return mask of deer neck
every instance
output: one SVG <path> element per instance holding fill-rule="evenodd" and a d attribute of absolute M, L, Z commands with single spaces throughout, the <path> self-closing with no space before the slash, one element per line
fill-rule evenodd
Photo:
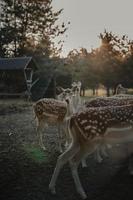
<path fill-rule="evenodd" d="M 71 101 L 67 101 L 66 104 L 67 102 L 67 110 L 66 117 L 68 117 L 74 113 L 74 110 L 73 105 Z"/>
<path fill-rule="evenodd" d="M 79 93 L 78 92 L 77 97 L 79 104 L 81 103 L 81 98 Z"/>
<path fill-rule="evenodd" d="M 76 112 L 81 104 L 81 101 L 80 94 L 77 94 L 73 96 L 73 112 Z"/>

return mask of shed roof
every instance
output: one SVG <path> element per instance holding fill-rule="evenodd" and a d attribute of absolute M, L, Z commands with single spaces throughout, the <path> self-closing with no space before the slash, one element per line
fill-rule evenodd
<path fill-rule="evenodd" d="M 36 64 L 35 63 L 32 58 L 33 57 L 16 57 L 14 58 L 0 58 L 0 70 L 17 70 L 26 69 L 28 66 L 31 61 L 33 65 L 33 68 L 37 68 Z"/>

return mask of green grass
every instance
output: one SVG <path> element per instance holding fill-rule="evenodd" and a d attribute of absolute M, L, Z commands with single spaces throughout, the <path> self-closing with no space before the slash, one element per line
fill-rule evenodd
<path fill-rule="evenodd" d="M 38 147 L 30 146 L 28 146 L 24 148 L 25 153 L 26 151 L 27 156 L 33 160 L 38 163 L 47 162 L 48 162 L 48 157 L 47 152 L 46 152 L 42 150 Z"/>

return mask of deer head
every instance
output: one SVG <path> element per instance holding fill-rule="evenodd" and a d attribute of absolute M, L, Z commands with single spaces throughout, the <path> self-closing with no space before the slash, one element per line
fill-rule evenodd
<path fill-rule="evenodd" d="M 80 94 L 81 86 L 81 82 L 79 81 L 77 82 L 73 82 L 72 85 L 72 90 L 74 94 L 75 95 Z"/>

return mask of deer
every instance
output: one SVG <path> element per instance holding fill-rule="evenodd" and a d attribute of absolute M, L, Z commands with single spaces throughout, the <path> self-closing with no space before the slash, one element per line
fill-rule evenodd
<path fill-rule="evenodd" d="M 122 129 L 123 125 L 128 127 L 129 125 L 133 126 L 133 105 L 129 104 L 129 105 L 116 106 L 96 107 L 86 108 L 79 112 L 72 115 L 69 120 L 69 129 L 72 139 L 71 143 L 64 153 L 63 153 L 58 157 L 55 169 L 54 170 L 49 186 L 51 193 L 55 194 L 56 192 L 55 188 L 57 179 L 61 169 L 67 162 L 69 163 L 76 188 L 78 193 L 82 199 L 86 199 L 87 196 L 82 186 L 78 173 L 78 167 L 80 163 L 83 158 L 95 152 L 99 146 L 99 144 L 112 144 L 110 145 L 119 144 L 133 142 L 133 134 L 132 129 Z M 113 132 L 111 128 L 115 128 Z M 114 131 L 116 127 L 118 131 Z"/>
<path fill-rule="evenodd" d="M 73 82 L 72 85 L 73 99 L 73 103 L 74 111 L 76 112 L 81 106 L 81 99 L 80 95 L 81 89 L 81 82 L 79 81 L 77 82 Z"/>
<path fill-rule="evenodd" d="M 133 97 L 133 95 L 131 94 L 116 94 L 110 97 L 107 98 L 122 98 L 120 99 L 125 98 L 132 99 Z"/>
<path fill-rule="evenodd" d="M 77 87 L 79 87 L 80 84 L 75 82 L 76 83 L 72 84 L 72 88 L 67 88 L 65 89 L 61 87 L 57 87 L 60 92 L 60 93 L 61 94 L 57 95 L 57 99 L 48 98 L 44 98 L 39 100 L 33 105 L 33 109 L 36 117 L 37 119 L 37 134 L 39 139 L 39 143 L 40 147 L 44 150 L 46 150 L 46 148 L 43 143 L 42 130 L 42 129 L 48 125 L 56 125 L 58 128 L 58 134 L 59 150 L 62 154 L 63 151 L 61 141 L 62 132 L 64 131 L 65 133 L 66 140 L 69 141 L 69 135 L 66 133 L 69 132 L 65 130 L 67 126 L 66 121 L 67 117 L 68 117 L 73 113 L 75 112 L 74 103 L 75 100 L 77 95 L 75 91 Z M 74 96 L 75 98 L 72 97 Z"/>
<path fill-rule="evenodd" d="M 123 87 L 122 84 L 118 84 L 116 88 L 116 94 L 127 94 L 128 90 L 128 89 Z"/>
<path fill-rule="evenodd" d="M 114 106 L 120 106 L 124 105 L 133 104 L 133 96 L 131 95 L 123 95 L 121 96 L 117 95 L 119 96 L 105 97 L 101 97 L 95 98 L 89 101 L 86 101 L 84 105 L 85 105 L 86 108 L 97 107 Z M 99 148 L 101 152 L 100 153 L 98 149 L 97 148 L 96 155 L 96 159 L 100 164 L 103 160 L 103 157 L 108 157 L 107 149 L 111 147 L 110 145 L 102 145 L 102 148 Z M 127 127 L 128 130 L 131 127 Z"/>
<path fill-rule="evenodd" d="M 133 102 L 133 96 L 129 97 L 131 96 L 121 96 L 123 97 L 119 96 L 121 97 L 117 96 L 113 96 L 111 97 L 98 97 L 85 102 L 84 105 L 84 106 L 88 108 L 91 107 L 100 107 L 111 106 L 126 105 Z"/>
<path fill-rule="evenodd" d="M 60 90 L 62 90 L 62 92 L 68 93 L 72 98 L 73 113 L 77 112 L 81 106 L 80 89 L 81 91 L 81 83 L 79 80 L 78 82 L 74 82 L 70 85 L 72 86 L 71 88 L 67 88 L 65 89 L 60 87 Z M 68 130 L 66 133 L 67 138 L 66 139 L 66 147 L 68 144 L 70 139 L 69 137 Z M 66 124 L 66 129 L 67 127 L 67 122 Z M 58 98 L 59 100 L 59 97 Z"/>
<path fill-rule="evenodd" d="M 64 88 L 59 87 L 60 91 L 61 89 L 63 93 L 64 92 L 70 94 L 72 98 L 73 112 L 74 113 L 75 113 L 79 110 L 80 110 L 82 106 L 80 94 L 81 90 L 81 83 L 79 80 L 78 82 L 74 82 L 71 84 L 72 88 L 71 89 L 69 88 L 64 89 Z M 68 120 L 66 120 L 70 117 L 68 116 L 69 117 L 65 118 L 64 122 L 65 126 L 65 130 L 64 130 L 66 138 L 65 148 L 66 147 L 67 147 L 71 139 L 70 136 L 68 128 Z M 87 164 L 85 159 L 83 159 L 82 162 L 82 166 L 83 168 L 88 166 L 87 165 Z M 97 155 L 99 163 L 101 161 L 99 161 L 101 157 L 100 158 L 100 154 Z"/>
<path fill-rule="evenodd" d="M 56 86 L 57 92 L 61 94 L 62 92 L 65 93 L 70 94 L 72 97 L 73 108 L 73 112 L 76 112 L 79 108 L 81 105 L 81 99 L 80 95 L 81 87 L 81 82 L 79 81 L 75 82 L 74 81 L 71 85 L 71 88 L 65 88 L 58 86 L 57 88 Z M 57 99 L 61 100 L 63 99 L 60 99 L 59 95 L 57 95 Z"/>
<path fill-rule="evenodd" d="M 37 120 L 37 129 L 36 127 L 40 147 L 44 150 L 46 150 L 46 148 L 43 143 L 42 129 L 46 127 L 48 125 L 56 125 L 58 128 L 58 133 L 59 151 L 62 152 L 63 152 L 61 141 L 62 132 L 61 134 L 62 127 L 65 121 L 65 119 L 73 113 L 73 108 L 72 104 L 71 95 L 69 95 L 65 91 L 58 95 L 58 101 L 57 99 L 49 98 L 44 98 L 37 101 L 33 106 L 34 113 Z"/>
<path fill-rule="evenodd" d="M 78 82 L 74 82 L 70 85 L 72 86 L 71 90 L 70 88 L 65 89 L 60 87 L 58 89 L 63 92 L 65 92 L 71 94 L 72 98 L 73 109 L 73 113 L 75 113 L 79 110 L 80 110 L 82 106 L 80 94 L 81 88 L 81 83 L 79 80 Z M 66 117 L 65 119 L 65 128 L 64 133 L 65 131 L 66 140 L 65 147 L 67 147 L 69 143 L 71 138 L 70 139 L 70 135 L 68 129 L 68 121 Z M 85 159 L 83 159 L 82 162 L 82 166 L 83 168 L 88 166 L 87 165 L 87 164 Z M 99 154 L 98 160 L 102 159 L 101 158 Z"/>

